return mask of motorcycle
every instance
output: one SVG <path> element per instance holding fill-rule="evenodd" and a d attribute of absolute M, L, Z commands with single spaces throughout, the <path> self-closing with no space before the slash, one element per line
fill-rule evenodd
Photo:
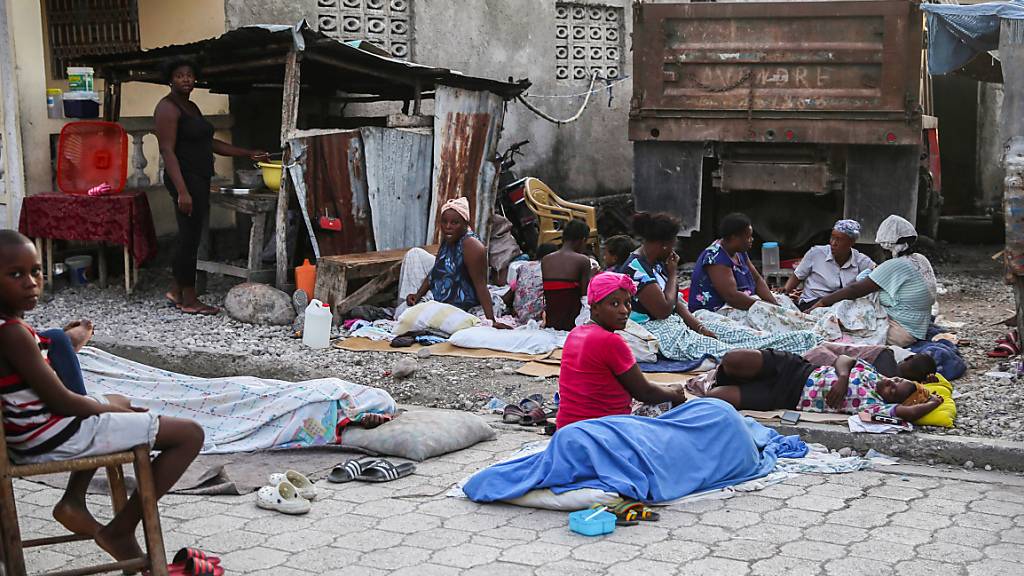
<path fill-rule="evenodd" d="M 535 255 L 538 244 L 539 232 L 539 224 L 536 216 L 526 203 L 526 177 L 519 178 L 512 169 L 516 165 L 516 155 L 522 155 L 521 148 L 530 143 L 528 139 L 513 144 L 495 159 L 499 164 L 498 189 L 495 210 L 511 222 L 513 235 L 522 250 L 531 256 Z"/>

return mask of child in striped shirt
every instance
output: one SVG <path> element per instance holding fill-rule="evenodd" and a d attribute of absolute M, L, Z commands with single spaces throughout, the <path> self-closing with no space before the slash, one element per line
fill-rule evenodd
<path fill-rule="evenodd" d="M 15 463 L 24 464 L 102 455 L 125 450 L 144 443 L 161 453 L 152 463 L 158 498 L 171 488 L 202 448 L 204 432 L 194 421 L 153 415 L 130 404 L 120 396 L 96 397 L 79 394 L 65 386 L 47 359 L 48 340 L 39 336 L 23 320 L 23 314 L 37 305 L 42 284 L 41 263 L 34 245 L 29 239 L 13 230 L 0 230 L 0 402 L 8 457 Z M 104 527 L 86 509 L 85 495 L 94 471 L 72 472 L 65 495 L 54 509 L 54 517 L 72 532 L 93 537 L 101 548 L 119 561 L 143 556 L 134 535 L 143 513 L 137 492 L 124 508 Z"/>

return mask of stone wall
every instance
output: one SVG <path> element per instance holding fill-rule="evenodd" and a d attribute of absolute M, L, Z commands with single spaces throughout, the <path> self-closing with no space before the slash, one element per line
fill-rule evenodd
<path fill-rule="evenodd" d="M 621 79 L 632 74 L 630 43 L 632 12 L 630 0 L 575 0 L 563 3 L 552 0 L 463 0 L 442 2 L 426 0 L 225 0 L 226 25 L 229 29 L 248 24 L 277 23 L 293 24 L 304 17 L 314 27 L 322 25 L 344 35 L 347 27 L 368 38 L 388 34 L 391 41 L 407 47 L 410 58 L 416 62 L 453 69 L 471 75 L 502 79 L 527 77 L 534 83 L 530 93 L 549 96 L 582 93 L 589 87 L 589 76 L 580 63 Z M 516 168 L 520 176 L 529 175 L 542 179 L 564 197 L 581 198 L 627 193 L 631 190 L 632 147 L 626 134 L 632 84 L 628 80 L 614 85 L 610 107 L 607 92 L 595 94 L 580 121 L 560 127 L 540 119 L 516 101 L 509 104 L 500 147 L 525 139 L 532 141 Z M 562 118 L 573 115 L 583 98 L 535 98 L 530 101 L 552 116 Z M 388 19 L 389 10 L 398 7 L 394 17 Z"/>

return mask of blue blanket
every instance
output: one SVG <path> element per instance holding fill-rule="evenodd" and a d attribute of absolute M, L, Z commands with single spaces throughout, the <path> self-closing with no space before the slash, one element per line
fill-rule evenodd
<path fill-rule="evenodd" d="M 909 350 L 916 354 L 923 353 L 932 357 L 936 363 L 938 373 L 942 375 L 948 380 L 955 380 L 963 376 L 966 372 L 966 364 L 959 352 L 957 346 L 947 341 L 942 340 L 938 341 L 918 341 L 910 346 Z"/>
<path fill-rule="evenodd" d="M 776 432 L 742 416 L 727 403 L 717 399 L 703 398 L 689 401 L 657 418 L 634 416 L 613 416 L 574 423 L 556 432 L 545 451 L 491 466 L 472 477 L 462 489 L 473 501 L 488 502 L 516 498 L 534 489 L 548 488 L 557 494 L 581 488 L 593 488 L 650 503 L 669 501 L 697 492 L 736 484 L 767 475 L 773 470 L 778 457 L 803 457 L 808 447 L 797 437 L 783 437 Z"/>

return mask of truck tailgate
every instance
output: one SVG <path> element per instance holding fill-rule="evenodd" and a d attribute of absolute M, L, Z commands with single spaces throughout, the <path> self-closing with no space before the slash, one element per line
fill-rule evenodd
<path fill-rule="evenodd" d="M 682 138 L 670 128 L 657 130 L 663 140 L 762 140 L 754 123 L 759 120 L 856 120 L 901 123 L 908 129 L 900 130 L 900 140 L 913 137 L 920 124 L 918 109 L 923 24 L 920 11 L 909 0 L 869 0 L 833 2 L 642 4 L 634 11 L 634 96 L 631 112 L 631 139 L 658 139 L 650 133 L 660 120 L 682 119 L 700 138 Z M 803 131 L 801 141 L 845 140 L 855 143 L 884 143 L 874 128 L 870 134 L 835 134 L 825 138 L 812 129 Z M 729 119 L 750 123 L 742 129 Z"/>

